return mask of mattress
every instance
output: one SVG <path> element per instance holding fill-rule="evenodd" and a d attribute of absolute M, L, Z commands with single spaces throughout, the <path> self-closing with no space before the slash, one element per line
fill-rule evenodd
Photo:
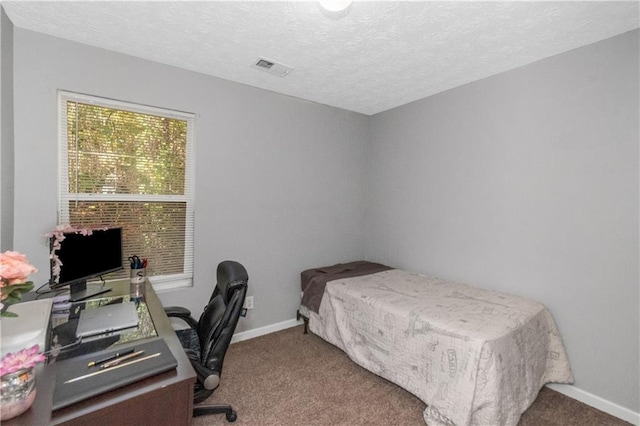
<path fill-rule="evenodd" d="M 522 413 L 530 406 L 545 383 L 573 383 L 573 377 L 565 348 L 553 317 L 549 310 L 539 302 L 521 297 L 447 281 L 397 269 L 389 269 L 380 272 L 326 281 L 319 309 L 315 312 L 302 305 L 302 313 L 308 316 L 310 331 L 340 348 L 357 364 L 411 392 L 427 404 L 423 416 L 427 425 L 516 425 Z"/>

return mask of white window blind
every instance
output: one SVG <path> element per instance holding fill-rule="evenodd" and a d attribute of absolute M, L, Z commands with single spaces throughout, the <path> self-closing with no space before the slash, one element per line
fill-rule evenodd
<path fill-rule="evenodd" d="M 194 165 L 194 115 L 67 92 L 59 92 L 60 127 L 59 144 L 59 223 L 81 228 L 96 228 L 108 226 L 123 227 L 123 249 L 125 270 L 108 275 L 106 279 L 128 277 L 128 256 L 135 255 L 148 259 L 147 273 L 155 288 L 172 288 L 191 285 L 193 273 Z"/>

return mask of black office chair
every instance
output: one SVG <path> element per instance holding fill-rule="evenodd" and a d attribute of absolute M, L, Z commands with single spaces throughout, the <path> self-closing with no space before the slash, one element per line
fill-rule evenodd
<path fill-rule="evenodd" d="M 183 330 L 175 330 L 197 374 L 197 382 L 194 389 L 194 404 L 198 404 L 208 398 L 219 385 L 225 353 L 229 346 L 242 310 L 248 286 L 248 275 L 244 266 L 235 261 L 226 260 L 220 263 L 217 268 L 217 284 L 209 301 L 198 321 L 194 319 L 188 309 L 181 307 L 166 307 L 165 311 L 169 317 L 179 318 L 185 321 L 191 328 Z M 193 416 L 224 413 L 229 422 L 235 421 L 237 417 L 236 411 L 229 405 L 194 405 Z"/>

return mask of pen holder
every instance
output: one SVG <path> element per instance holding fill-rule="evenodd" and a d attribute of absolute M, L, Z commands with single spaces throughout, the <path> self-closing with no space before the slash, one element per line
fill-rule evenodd
<path fill-rule="evenodd" d="M 130 271 L 130 275 L 131 283 L 144 283 L 146 278 L 146 268 L 139 268 L 135 269 L 131 269 Z"/>
<path fill-rule="evenodd" d="M 136 269 L 130 269 L 130 296 L 132 300 L 138 300 L 144 298 L 146 277 L 146 268 L 140 268 Z"/>

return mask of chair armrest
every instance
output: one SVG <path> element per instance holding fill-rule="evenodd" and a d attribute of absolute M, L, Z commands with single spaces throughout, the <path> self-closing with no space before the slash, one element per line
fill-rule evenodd
<path fill-rule="evenodd" d="M 165 312 L 168 316 L 190 316 L 191 314 L 190 310 L 186 308 L 177 306 L 171 306 L 167 307 L 163 307 Z"/>
<path fill-rule="evenodd" d="M 198 381 L 203 385 L 205 389 L 209 390 L 213 390 L 217 388 L 220 382 L 220 375 L 212 370 L 201 364 L 191 357 L 189 357 L 192 365 L 198 377 Z"/>
<path fill-rule="evenodd" d="M 175 306 L 164 307 L 165 314 L 169 317 L 178 318 L 186 322 L 192 329 L 197 330 L 198 322 L 191 316 L 191 312 L 187 308 Z"/>

